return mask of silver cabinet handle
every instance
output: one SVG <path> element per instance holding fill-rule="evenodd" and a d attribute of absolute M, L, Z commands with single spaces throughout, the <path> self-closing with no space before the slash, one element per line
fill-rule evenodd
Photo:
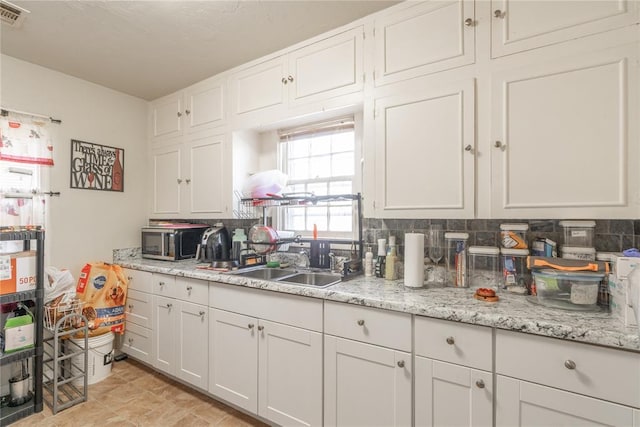
<path fill-rule="evenodd" d="M 576 369 L 576 364 L 574 361 L 570 360 L 566 360 L 564 363 L 564 365 L 567 369 L 572 370 Z"/>
<path fill-rule="evenodd" d="M 128 342 L 131 344 L 133 342 L 133 338 L 128 338 Z"/>
<path fill-rule="evenodd" d="M 189 184 L 190 184 L 191 180 L 192 179 L 186 179 L 186 183 Z"/>
<path fill-rule="evenodd" d="M 500 141 L 495 141 L 494 143 L 494 147 L 497 148 L 501 148 L 502 146 L 502 142 Z"/>
<path fill-rule="evenodd" d="M 467 18 L 466 20 L 465 18 L 464 25 L 468 27 L 474 26 L 473 25 L 474 22 L 472 18 Z"/>
<path fill-rule="evenodd" d="M 185 114 L 189 115 L 191 111 L 187 109 L 186 111 L 185 109 Z"/>
<path fill-rule="evenodd" d="M 254 324 L 250 323 L 249 325 L 248 323 L 248 329 L 252 329 L 254 328 Z"/>
<path fill-rule="evenodd" d="M 199 311 L 199 315 L 202 317 L 204 317 L 205 313 L 205 311 Z"/>
<path fill-rule="evenodd" d="M 133 277 L 129 276 L 127 276 L 127 280 L 129 281 L 133 280 Z"/>
<path fill-rule="evenodd" d="M 165 282 L 161 281 L 159 282 L 159 286 L 161 286 L 161 287 L 165 285 Z"/>
<path fill-rule="evenodd" d="M 402 359 L 401 361 L 398 361 L 397 364 L 398 367 L 403 368 L 405 367 L 405 363 Z"/>
<path fill-rule="evenodd" d="M 186 290 L 190 293 L 192 290 L 192 286 L 188 285 L 190 286 L 187 286 Z"/>
<path fill-rule="evenodd" d="M 502 11 L 498 9 L 494 11 L 494 17 L 503 19 L 505 16 L 505 12 Z"/>
<path fill-rule="evenodd" d="M 485 384 L 483 380 L 482 379 L 475 381 L 476 386 L 481 389 L 485 388 Z"/>
<path fill-rule="evenodd" d="M 260 325 L 258 327 L 258 331 L 262 331 L 264 330 L 264 326 Z"/>
<path fill-rule="evenodd" d="M 181 184 L 182 180 L 183 179 L 178 178 L 177 181 L 178 184 Z"/>
<path fill-rule="evenodd" d="M 290 74 L 287 79 L 289 82 L 293 82 L 294 80 L 294 79 Z"/>
<path fill-rule="evenodd" d="M 170 309 L 172 308 L 172 303 L 167 303 L 166 306 L 169 310 Z"/>
<path fill-rule="evenodd" d="M 453 337 L 447 337 L 446 340 L 447 344 L 452 345 L 456 344 L 455 343 L 455 341 Z"/>
<path fill-rule="evenodd" d="M 181 112 L 177 112 L 177 117 L 181 117 L 182 115 L 182 113 Z"/>
<path fill-rule="evenodd" d="M 287 84 L 287 80 L 284 76 L 281 80 L 282 83 L 286 85 Z"/>
<path fill-rule="evenodd" d="M 365 323 L 365 321 L 361 319 L 362 320 L 358 320 L 357 323 L 359 326 L 363 326 Z"/>
<path fill-rule="evenodd" d="M 468 152 L 471 152 L 472 150 L 472 146 L 470 145 L 466 145 L 468 146 L 465 146 L 464 150 Z"/>
<path fill-rule="evenodd" d="M 130 311 L 133 309 L 133 305 L 131 304 L 129 304 L 128 307 Z"/>

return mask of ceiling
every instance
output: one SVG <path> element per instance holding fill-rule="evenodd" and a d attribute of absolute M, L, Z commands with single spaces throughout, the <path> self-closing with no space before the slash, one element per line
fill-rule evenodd
<path fill-rule="evenodd" d="M 278 1 L 263 0 L 155 1 L 29 1 L 10 0 L 14 4 L 31 11 L 18 29 L 3 23 L 1 27 L 1 49 L 4 54 L 148 100 L 168 94 L 223 71 L 294 44 L 390 6 L 399 1 L 365 0 L 300 0 Z"/>

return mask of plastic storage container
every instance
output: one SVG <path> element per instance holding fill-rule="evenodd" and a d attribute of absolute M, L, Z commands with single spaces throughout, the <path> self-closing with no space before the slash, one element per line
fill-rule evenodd
<path fill-rule="evenodd" d="M 581 311 L 599 310 L 598 299 L 600 284 L 604 277 L 604 273 L 580 272 L 568 272 L 549 269 L 533 271 L 533 275 L 536 292 L 536 297 L 532 296 L 532 300 L 546 306 Z"/>
<path fill-rule="evenodd" d="M 445 243 L 446 251 L 445 255 L 446 265 L 446 272 L 447 270 L 445 285 L 457 287 L 469 287 L 468 275 L 467 248 L 468 233 L 451 233 L 445 233 Z"/>
<path fill-rule="evenodd" d="M 595 221 L 560 221 L 559 224 L 564 230 L 564 245 L 571 247 L 592 247 L 594 237 Z"/>
<path fill-rule="evenodd" d="M 595 248 L 591 247 L 579 247 L 561 246 L 560 250 L 561 258 L 568 259 L 586 260 L 593 261 L 596 259 L 596 252 Z"/>
<path fill-rule="evenodd" d="M 470 288 L 477 288 L 482 287 L 487 288 L 491 288 L 497 291 L 501 280 L 499 256 L 500 252 L 499 248 L 491 246 L 470 246 L 468 250 L 470 276 Z"/>
<path fill-rule="evenodd" d="M 501 236 L 501 244 L 503 248 L 512 249 L 527 249 L 528 247 L 527 240 L 528 224 L 520 223 L 515 224 L 500 224 Z"/>
<path fill-rule="evenodd" d="M 500 252 L 502 275 L 502 288 L 509 292 L 519 294 L 525 295 L 530 293 L 532 280 L 527 265 L 527 258 L 529 255 L 529 249 L 513 249 L 501 248 Z"/>

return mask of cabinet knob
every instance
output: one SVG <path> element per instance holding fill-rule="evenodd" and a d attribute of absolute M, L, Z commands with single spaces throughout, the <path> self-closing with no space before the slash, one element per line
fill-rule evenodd
<path fill-rule="evenodd" d="M 405 366 L 405 362 L 402 360 L 401 360 L 397 362 L 397 366 L 401 368 L 404 368 Z"/>
<path fill-rule="evenodd" d="M 254 328 L 254 324 L 250 323 L 249 325 L 248 323 L 248 329 L 252 329 Z"/>
<path fill-rule="evenodd" d="M 165 282 L 161 281 L 159 282 L 159 286 L 161 286 L 161 287 L 165 285 Z"/>
<path fill-rule="evenodd" d="M 264 330 L 264 326 L 263 325 L 259 325 L 258 327 L 258 331 L 262 331 Z"/>
<path fill-rule="evenodd" d="M 129 337 L 131 338 L 128 338 L 128 342 L 131 344 L 133 342 L 133 338 Z"/>
<path fill-rule="evenodd" d="M 177 117 L 181 117 L 182 115 L 182 113 L 181 112 L 177 112 Z"/>
<path fill-rule="evenodd" d="M 178 184 L 181 184 L 182 180 L 183 179 L 178 178 L 177 181 Z"/>
<path fill-rule="evenodd" d="M 498 9 L 494 11 L 494 17 L 496 18 L 500 18 L 500 19 L 504 18 L 505 14 L 506 13 Z"/>
<path fill-rule="evenodd" d="M 566 360 L 564 363 L 564 365 L 567 369 L 572 370 L 576 369 L 576 364 L 574 361 L 570 360 Z"/>
<path fill-rule="evenodd" d="M 192 286 L 188 285 L 190 286 L 187 286 L 186 290 L 190 293 L 192 290 Z"/>
<path fill-rule="evenodd" d="M 189 115 L 191 111 L 187 109 L 186 111 L 185 109 L 185 114 L 188 115 Z"/>
<path fill-rule="evenodd" d="M 199 311 L 199 315 L 202 317 L 204 317 L 205 313 L 205 311 Z"/>
<path fill-rule="evenodd" d="M 287 79 L 289 82 L 293 82 L 294 80 L 294 79 L 290 74 L 287 78 Z"/>
<path fill-rule="evenodd" d="M 467 18 L 466 20 L 465 18 L 464 25 L 468 27 L 469 27 L 473 26 L 474 22 L 472 18 Z"/>
<path fill-rule="evenodd" d="M 456 344 L 455 343 L 455 341 L 453 337 L 447 337 L 446 340 L 447 344 L 452 345 Z"/>
<path fill-rule="evenodd" d="M 172 303 L 167 303 L 166 306 L 169 310 L 170 309 L 172 308 Z"/>
<path fill-rule="evenodd" d="M 502 142 L 500 141 L 495 141 L 494 143 L 494 147 L 497 148 L 501 148 L 502 146 Z"/>
<path fill-rule="evenodd" d="M 365 322 L 365 321 L 361 319 L 362 320 L 358 320 L 357 323 L 360 326 L 364 326 Z"/>
<path fill-rule="evenodd" d="M 287 79 L 284 77 L 281 79 L 282 83 L 286 85 L 287 83 Z"/>
<path fill-rule="evenodd" d="M 470 145 L 466 145 L 468 146 L 465 146 L 464 150 L 468 152 L 471 152 L 472 150 L 472 146 Z"/>
<path fill-rule="evenodd" d="M 485 384 L 483 380 L 481 379 L 480 379 L 475 382 L 475 383 L 477 387 L 481 389 L 485 388 Z"/>
<path fill-rule="evenodd" d="M 131 304 L 129 304 L 128 307 L 131 312 L 133 308 L 133 305 Z"/>
<path fill-rule="evenodd" d="M 190 184 L 191 180 L 192 179 L 187 179 L 185 180 L 187 184 Z"/>
<path fill-rule="evenodd" d="M 127 276 L 127 280 L 130 281 L 134 280 L 133 279 L 133 277 L 129 276 Z"/>

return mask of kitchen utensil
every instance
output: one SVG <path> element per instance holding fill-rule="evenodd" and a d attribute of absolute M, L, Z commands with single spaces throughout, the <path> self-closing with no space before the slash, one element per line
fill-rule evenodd
<path fill-rule="evenodd" d="M 257 254 L 262 255 L 269 253 L 275 250 L 277 246 L 278 236 L 276 230 L 269 226 L 256 224 L 250 228 L 248 237 L 253 249 Z"/>

